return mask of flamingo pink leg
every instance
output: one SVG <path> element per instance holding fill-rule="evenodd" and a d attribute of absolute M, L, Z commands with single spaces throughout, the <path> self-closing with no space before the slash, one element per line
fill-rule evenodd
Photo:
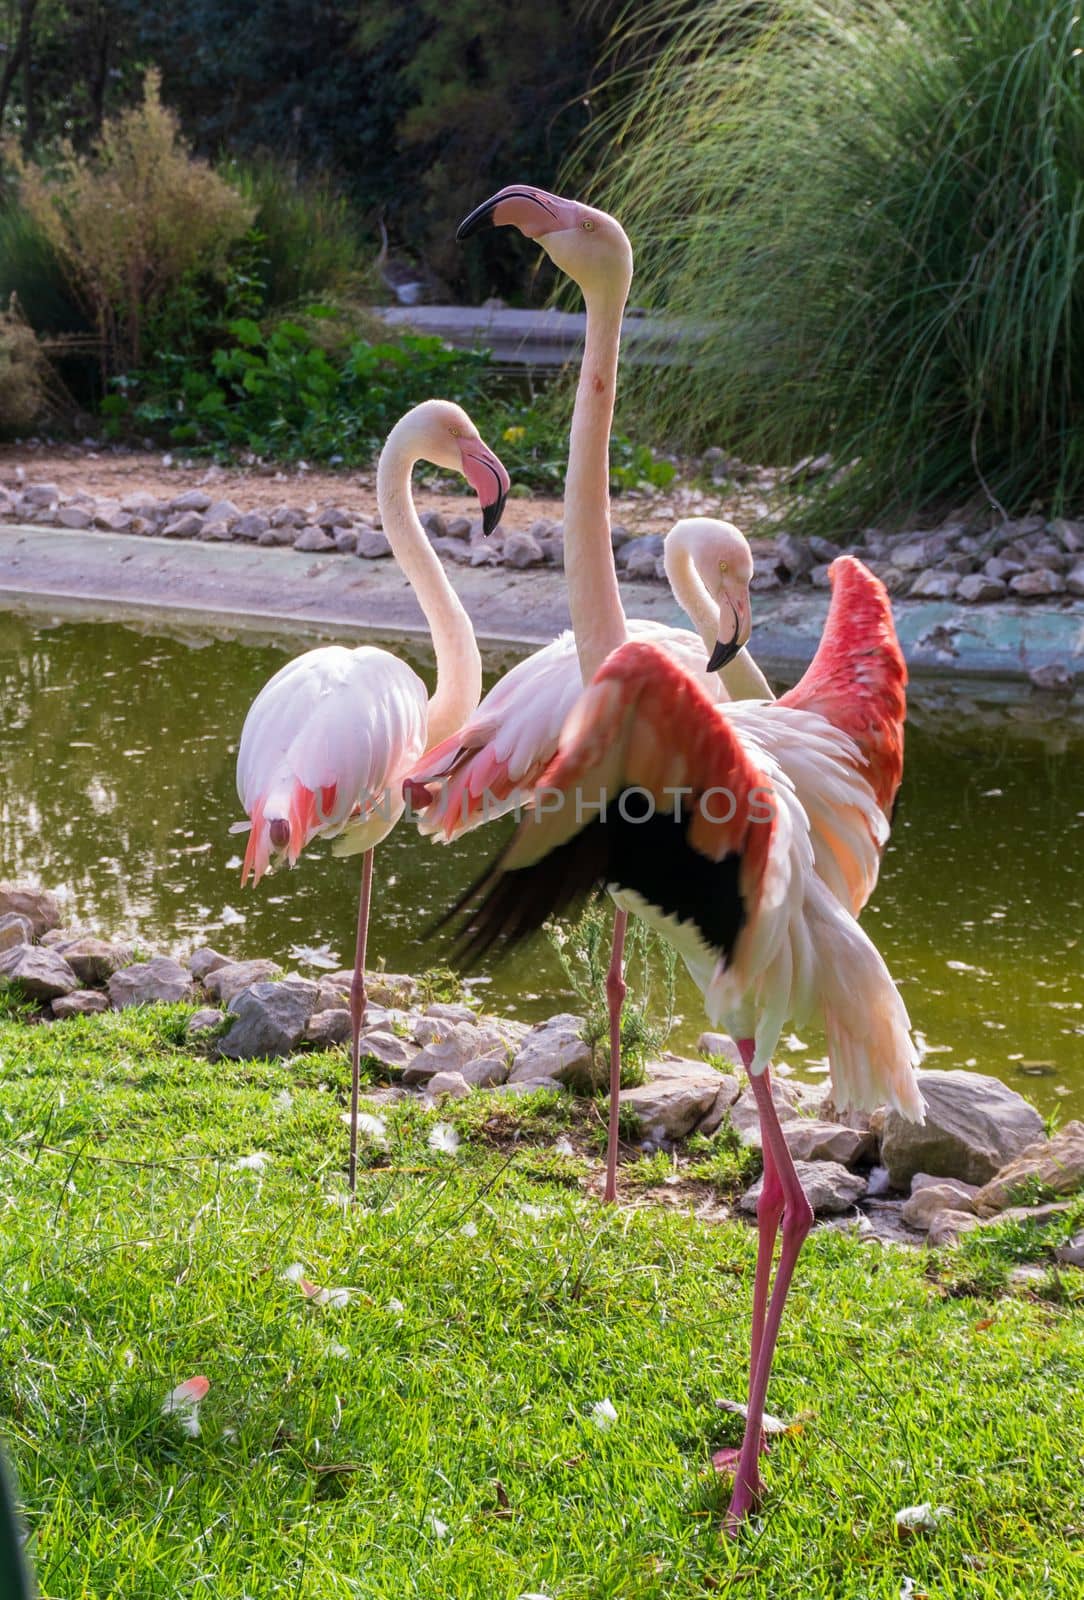
<path fill-rule="evenodd" d="M 373 849 L 369 848 L 363 855 L 354 971 L 350 992 L 350 1006 L 352 1037 L 351 1066 L 350 1139 L 348 1177 L 349 1192 L 353 1196 L 356 1191 L 359 1097 L 360 1093 L 360 1035 L 367 1004 L 365 981 L 365 966 L 373 868 Z"/>
<path fill-rule="evenodd" d="M 801 1247 L 812 1226 L 813 1212 L 799 1180 L 776 1113 L 767 1072 L 749 1076 L 758 1108 L 766 1166 L 764 1189 L 769 1187 L 767 1161 L 772 1160 L 775 1181 L 783 1195 L 782 1240 L 779 1262 L 755 1352 L 746 1426 L 726 1520 L 726 1530 L 734 1534 L 756 1501 L 759 1490 L 759 1456 L 761 1452 L 762 1421 L 771 1364 L 787 1293 Z M 770 1228 L 773 1239 L 777 1218 L 773 1221 L 774 1203 L 766 1208 L 763 1219 L 758 1206 L 758 1222 L 765 1234 Z M 758 1254 L 757 1285 L 766 1273 L 762 1240 Z M 738 1042 L 745 1062 L 752 1060 L 753 1041 Z M 756 1310 L 754 1306 L 753 1340 L 757 1341 Z"/>
<path fill-rule="evenodd" d="M 606 980 L 606 989 L 610 1028 L 610 1096 L 607 1147 L 607 1161 L 603 1203 L 616 1202 L 616 1177 L 619 1135 L 621 1068 L 621 1013 L 627 990 L 623 975 L 623 951 L 628 918 L 627 911 L 619 910 L 615 913 L 611 958 Z"/>

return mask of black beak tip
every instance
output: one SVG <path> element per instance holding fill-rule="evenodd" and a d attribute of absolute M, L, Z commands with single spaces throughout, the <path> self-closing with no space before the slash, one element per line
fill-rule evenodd
<path fill-rule="evenodd" d="M 497 202 L 493 199 L 489 199 L 478 206 L 461 222 L 457 229 L 455 237 L 457 242 L 463 242 L 486 227 L 494 227 L 493 214 Z"/>
<path fill-rule="evenodd" d="M 482 508 L 482 527 L 483 535 L 487 537 L 493 533 L 500 523 L 506 500 L 506 495 L 502 492 L 495 501 Z"/>
<path fill-rule="evenodd" d="M 706 671 L 711 672 L 718 671 L 732 661 L 741 648 L 736 639 L 727 642 L 718 640 L 709 658 Z"/>

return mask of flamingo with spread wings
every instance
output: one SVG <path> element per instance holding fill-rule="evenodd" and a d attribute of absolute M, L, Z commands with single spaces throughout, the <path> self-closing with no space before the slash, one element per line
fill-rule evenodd
<path fill-rule="evenodd" d="M 414 670 L 389 652 L 369 646 L 317 648 L 289 662 L 262 689 L 247 714 L 238 750 L 237 787 L 250 830 L 241 879 L 256 882 L 279 859 L 292 865 L 315 837 L 334 839 L 337 854 L 363 853 L 355 962 L 351 991 L 352 1061 L 349 1187 L 356 1185 L 360 1038 L 366 1003 L 364 970 L 375 846 L 389 833 L 403 812 L 402 780 L 428 747 L 441 741 L 475 709 L 481 692 L 481 662 L 472 627 L 415 513 L 410 486 L 412 467 L 421 459 L 464 475 L 478 494 L 487 532 L 498 523 L 509 485 L 507 473 L 460 406 L 432 399 L 412 409 L 392 429 L 377 465 L 377 497 L 385 532 L 398 563 L 412 584 L 431 631 L 437 662 L 437 684 L 432 698 Z"/>

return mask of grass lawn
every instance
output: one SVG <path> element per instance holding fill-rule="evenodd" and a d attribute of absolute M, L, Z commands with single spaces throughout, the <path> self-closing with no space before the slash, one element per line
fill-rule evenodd
<path fill-rule="evenodd" d="M 163 1007 L 35 1028 L 0 1021 L 0 1426 L 26 1509 L 42 1596 L 68 1600 L 390 1597 L 591 1600 L 717 1595 L 825 1600 L 1000 1600 L 1079 1595 L 1084 1587 L 1084 1327 L 1067 1272 L 1046 1299 L 1004 1294 L 998 1285 L 1021 1240 L 970 1245 L 936 1269 L 924 1256 L 823 1229 L 802 1253 L 768 1404 L 796 1426 L 765 1458 L 765 1513 L 734 1543 L 717 1532 L 729 1485 L 711 1471 L 710 1451 L 738 1441 L 741 1424 L 714 1401 L 743 1397 L 755 1236 L 745 1225 L 698 1221 L 684 1205 L 641 1204 L 647 1188 L 624 1182 L 638 1204 L 605 1212 L 583 1190 L 586 1118 L 553 1099 L 478 1096 L 443 1113 L 462 1136 L 456 1153 L 429 1147 L 438 1116 L 416 1104 L 386 1109 L 387 1144 L 367 1140 L 357 1206 L 343 1206 L 345 1056 L 325 1053 L 282 1063 L 212 1064 L 181 1046 L 185 1009 Z M 161 1407 L 169 1390 L 197 1373 L 210 1380 L 195 1437 Z M 924 1501 L 951 1511 L 928 1533 L 900 1535 L 895 1511 Z"/>

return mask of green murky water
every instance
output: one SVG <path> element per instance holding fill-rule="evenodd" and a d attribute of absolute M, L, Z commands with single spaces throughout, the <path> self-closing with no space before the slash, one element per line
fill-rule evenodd
<path fill-rule="evenodd" d="M 233 778 L 236 743 L 246 707 L 285 656 L 278 648 L 216 637 L 145 634 L 114 623 L 41 625 L 11 616 L 0 618 L 0 877 L 31 877 L 63 891 L 71 922 L 106 933 L 129 933 L 148 947 L 182 950 L 204 940 L 237 955 L 265 954 L 305 968 L 301 948 L 326 946 L 345 966 L 351 957 L 358 868 L 318 847 L 294 871 L 268 879 L 256 892 L 238 889 L 239 841 L 226 830 L 240 815 Z M 1080 874 L 1084 827 L 1084 737 L 1057 704 L 1008 706 L 986 727 L 966 701 L 938 711 L 920 691 L 915 695 L 906 780 L 877 895 L 864 920 L 898 978 L 933 1065 L 974 1067 L 1014 1084 L 1047 1110 L 1084 1114 L 1084 888 Z M 435 951 L 422 940 L 426 926 L 478 872 L 499 843 L 499 829 L 484 830 L 450 849 L 435 847 L 403 825 L 380 847 L 370 949 L 390 970 L 419 969 Z M 528 955 L 490 975 L 501 1006 L 527 1017 L 545 1015 L 567 1000 L 553 954 L 541 941 Z M 677 1043 L 691 1044 L 702 1026 L 698 995 L 683 982 Z M 812 1034 L 784 1052 L 794 1070 L 818 1072 L 821 1048 Z"/>

